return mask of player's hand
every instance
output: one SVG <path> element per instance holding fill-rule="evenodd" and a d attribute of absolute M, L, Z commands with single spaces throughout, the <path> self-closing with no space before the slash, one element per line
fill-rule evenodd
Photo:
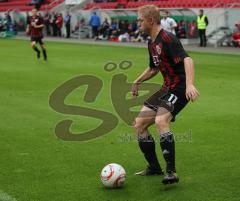
<path fill-rule="evenodd" d="M 138 95 L 138 83 L 133 83 L 132 86 L 131 90 L 132 94 L 133 97 L 137 97 Z"/>
<path fill-rule="evenodd" d="M 192 85 L 188 85 L 186 88 L 186 95 L 185 93 L 187 100 L 192 101 L 192 102 L 196 100 L 199 95 L 200 95 L 198 91 L 195 87 L 195 86 L 191 84 Z"/>

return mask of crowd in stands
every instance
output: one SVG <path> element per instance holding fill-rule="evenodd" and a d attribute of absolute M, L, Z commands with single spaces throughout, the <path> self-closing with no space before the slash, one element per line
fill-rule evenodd
<path fill-rule="evenodd" d="M 127 20 L 120 20 L 112 19 L 110 24 L 106 18 L 101 25 L 97 28 L 97 31 L 93 31 L 92 38 L 95 38 L 95 40 L 102 40 L 119 41 L 124 42 L 135 41 L 135 42 L 139 41 L 139 42 L 148 40 L 147 39 L 147 35 L 143 34 L 140 33 L 138 27 L 137 20 L 130 22 Z"/>
<path fill-rule="evenodd" d="M 96 39 L 99 40 L 112 40 L 140 42 L 144 42 L 148 39 L 147 35 L 140 33 L 138 27 L 137 21 L 130 22 L 127 20 L 122 20 L 118 21 L 113 19 L 111 25 L 106 18 L 105 20 L 99 28 L 98 31 L 98 35 Z M 191 22 L 180 21 L 175 29 L 175 32 L 178 38 L 196 38 L 197 36 L 197 26 L 195 21 Z"/>
<path fill-rule="evenodd" d="M 64 25 L 66 27 L 67 33 L 66 37 L 70 38 L 70 34 L 67 32 L 70 32 L 70 26 L 71 16 L 67 13 L 64 17 L 62 13 L 51 13 L 47 11 L 43 14 L 42 16 L 40 12 L 39 14 L 43 19 L 45 27 L 44 29 L 45 31 L 45 35 L 50 36 L 58 37 L 62 37 L 63 36 L 62 31 Z M 28 13 L 27 14 L 27 24 L 29 23 L 30 17 Z"/>
<path fill-rule="evenodd" d="M 10 16 L 9 12 L 6 12 L 4 18 L 0 19 L 0 32 L 3 31 L 15 31 L 16 29 L 16 23 L 13 22 L 15 21 L 13 21 L 11 16 Z"/>
<path fill-rule="evenodd" d="M 56 36 L 60 37 L 64 34 L 62 34 L 63 26 L 65 27 L 67 31 L 66 30 L 67 34 L 66 37 L 70 37 L 70 29 L 71 17 L 68 13 L 64 16 L 60 13 L 50 13 L 47 11 L 43 13 L 45 14 L 38 13 L 39 16 L 43 18 L 45 27 L 44 29 L 45 35 L 50 36 Z M 3 18 L 0 18 L 0 32 L 3 31 L 11 31 L 9 32 L 16 31 L 25 31 L 25 30 L 27 26 L 30 22 L 30 16 L 28 12 L 26 14 L 26 20 L 19 20 L 15 21 L 14 18 L 11 17 L 10 12 L 6 12 Z"/>
<path fill-rule="evenodd" d="M 43 18 L 46 32 L 47 37 L 48 36 L 57 36 L 61 37 L 62 35 L 63 20 L 63 16 L 62 13 L 54 13 L 50 14 L 48 11 L 41 17 Z"/>
<path fill-rule="evenodd" d="M 65 36 L 69 38 L 71 33 L 78 33 L 79 29 L 87 26 L 93 28 L 89 36 L 97 40 L 123 41 L 145 41 L 149 38 L 146 35 L 139 32 L 137 20 L 125 20 L 111 19 L 111 23 L 107 18 L 102 23 L 98 16 L 94 12 L 89 20 L 83 19 L 74 25 L 71 22 L 71 17 L 68 12 L 64 15 L 61 13 L 51 13 L 47 11 L 43 12 L 43 14 L 39 13 L 39 14 L 43 19 L 45 27 L 44 30 L 45 35 L 49 36 L 60 37 Z M 173 34 L 174 33 L 180 38 L 192 38 L 197 37 L 197 25 L 195 21 L 189 22 L 183 21 L 179 21 L 174 28 Z M 5 13 L 5 18 L 1 21 L 0 19 L 0 31 L 6 30 L 9 31 L 19 28 L 18 30 L 23 31 L 30 20 L 30 16 L 27 11 L 26 16 L 26 22 L 21 22 L 21 24 L 15 24 L 11 17 L 9 13 Z M 64 30 L 64 35 L 62 31 L 62 30 Z"/>
<path fill-rule="evenodd" d="M 111 24 L 106 18 L 101 25 L 99 17 L 97 17 L 96 13 L 93 13 L 90 20 L 89 24 L 92 28 L 92 38 L 95 38 L 95 40 L 102 40 L 121 41 L 146 42 L 144 41 L 148 40 L 148 36 L 144 34 L 139 32 L 137 19 L 133 21 L 129 22 L 128 20 L 121 20 L 111 19 Z M 189 22 L 183 21 L 183 20 L 177 23 L 174 19 L 170 18 L 168 12 L 164 13 L 166 14 L 161 21 L 161 23 L 162 27 L 168 31 L 169 31 L 176 35 L 180 38 L 196 38 L 197 36 L 197 26 L 196 21 Z M 170 26 L 172 22 L 173 26 L 168 29 L 168 27 L 166 27 L 166 24 L 170 24 Z"/>

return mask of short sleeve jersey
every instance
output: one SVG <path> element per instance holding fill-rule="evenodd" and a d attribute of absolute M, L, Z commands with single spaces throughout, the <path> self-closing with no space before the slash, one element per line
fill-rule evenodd
<path fill-rule="evenodd" d="M 187 53 L 185 51 L 181 43 L 175 35 L 162 29 L 161 29 L 154 42 L 150 40 L 148 44 L 149 56 L 149 67 L 152 68 L 158 68 L 161 72 L 164 79 L 164 81 L 163 88 L 172 89 L 185 89 L 186 87 L 186 81 L 184 65 L 184 58 L 189 57 Z"/>
<path fill-rule="evenodd" d="M 29 23 L 30 28 L 30 32 L 32 37 L 43 37 L 42 30 L 44 28 L 36 28 L 35 29 L 34 24 L 38 25 L 38 26 L 43 24 L 43 19 L 41 17 L 37 16 L 33 17 L 33 15 L 30 19 L 30 25 Z"/>

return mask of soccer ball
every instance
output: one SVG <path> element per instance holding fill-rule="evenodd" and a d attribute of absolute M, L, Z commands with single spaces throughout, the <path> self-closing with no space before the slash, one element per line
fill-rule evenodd
<path fill-rule="evenodd" d="M 124 169 L 121 165 L 114 163 L 112 163 L 107 165 L 102 169 L 101 174 L 101 180 L 104 186 L 108 188 L 118 188 L 123 186 L 126 177 L 126 173 Z"/>

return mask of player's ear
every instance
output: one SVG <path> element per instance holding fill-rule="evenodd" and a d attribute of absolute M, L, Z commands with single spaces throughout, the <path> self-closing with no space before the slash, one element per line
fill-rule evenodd
<path fill-rule="evenodd" d="M 149 22 L 152 26 L 154 24 L 154 20 L 151 16 L 149 19 Z"/>

